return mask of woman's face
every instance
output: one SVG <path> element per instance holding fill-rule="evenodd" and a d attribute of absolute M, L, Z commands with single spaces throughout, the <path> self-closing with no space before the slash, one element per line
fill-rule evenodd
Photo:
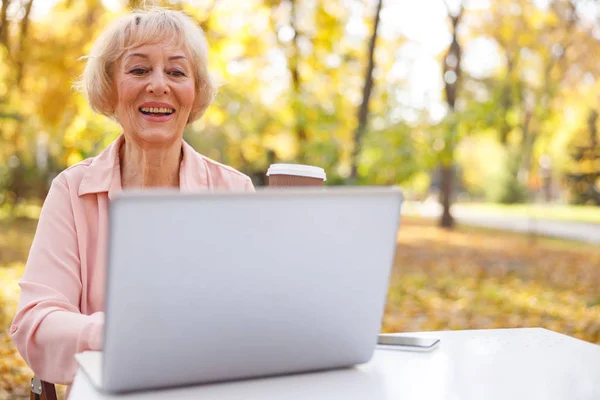
<path fill-rule="evenodd" d="M 181 138 L 194 104 L 195 96 L 195 85 L 191 61 L 183 49 L 161 43 L 144 45 L 128 50 L 117 62 L 113 71 L 114 92 L 116 96 L 115 116 L 122 126 L 126 137 L 146 146 L 152 146 L 171 143 Z"/>

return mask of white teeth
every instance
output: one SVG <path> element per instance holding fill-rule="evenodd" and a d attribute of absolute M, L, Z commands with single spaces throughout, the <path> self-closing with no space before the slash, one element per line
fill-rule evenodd
<path fill-rule="evenodd" d="M 149 113 L 159 113 L 170 114 L 174 112 L 174 109 L 168 108 L 145 107 L 144 106 L 143 108 L 142 106 L 141 111 Z"/>

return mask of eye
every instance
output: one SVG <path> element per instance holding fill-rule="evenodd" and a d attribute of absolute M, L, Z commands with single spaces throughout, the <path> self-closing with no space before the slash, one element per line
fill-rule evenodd
<path fill-rule="evenodd" d="M 184 77 L 186 76 L 185 73 L 179 70 L 173 70 L 172 72 L 171 70 L 171 75 L 177 77 Z"/>
<path fill-rule="evenodd" d="M 135 68 L 129 71 L 129 73 L 133 75 L 140 76 L 146 73 L 147 71 L 146 69 L 140 68 Z"/>

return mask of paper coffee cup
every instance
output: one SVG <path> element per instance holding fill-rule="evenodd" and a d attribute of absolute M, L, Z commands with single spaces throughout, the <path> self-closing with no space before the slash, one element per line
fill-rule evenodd
<path fill-rule="evenodd" d="M 268 181 L 269 187 L 285 187 L 322 186 L 326 180 L 326 174 L 323 168 L 313 166 L 297 164 L 272 164 L 267 171 Z"/>

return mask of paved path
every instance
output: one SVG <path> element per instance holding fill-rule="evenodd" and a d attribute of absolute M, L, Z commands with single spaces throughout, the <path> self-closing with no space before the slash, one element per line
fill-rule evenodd
<path fill-rule="evenodd" d="M 515 216 L 504 216 L 494 215 L 488 212 L 471 210 L 460 206 L 454 206 L 451 212 L 458 223 L 468 225 L 495 228 L 503 230 L 528 233 L 535 233 L 541 235 L 598 244 L 600 244 L 600 224 L 587 223 L 540 219 Z M 437 204 L 429 204 L 409 203 L 406 208 L 406 212 L 432 218 L 436 218 L 440 216 L 441 212 L 441 207 Z"/>

